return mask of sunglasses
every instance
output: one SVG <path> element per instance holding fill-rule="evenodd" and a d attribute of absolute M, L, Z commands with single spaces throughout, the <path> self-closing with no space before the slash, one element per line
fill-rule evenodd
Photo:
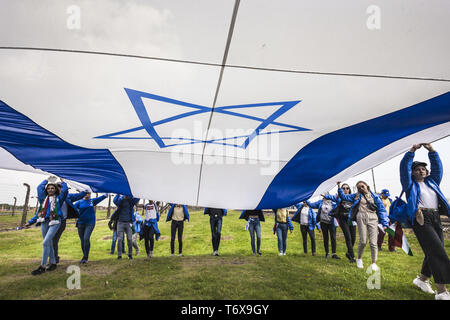
<path fill-rule="evenodd" d="M 344 187 L 341 189 L 346 190 L 350 190 L 350 188 L 348 187 Z"/>

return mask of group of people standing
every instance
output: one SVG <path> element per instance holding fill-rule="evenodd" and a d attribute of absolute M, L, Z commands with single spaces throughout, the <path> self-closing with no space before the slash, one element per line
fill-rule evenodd
<path fill-rule="evenodd" d="M 450 261 L 445 250 L 440 215 L 449 215 L 450 207 L 439 186 L 442 178 L 443 168 L 438 154 L 429 143 L 415 144 L 405 155 L 400 164 L 400 178 L 407 200 L 403 216 L 396 214 L 388 214 L 392 201 L 389 197 L 389 191 L 384 188 L 380 194 L 375 194 L 363 180 L 356 183 L 356 192 L 352 194 L 349 184 L 337 182 L 337 195 L 323 194 L 321 200 L 315 202 L 305 201 L 296 205 L 296 211 L 291 219 L 287 208 L 272 209 L 274 216 L 273 232 L 277 235 L 278 252 L 280 256 L 285 255 L 288 231 L 293 232 L 293 221 L 300 224 L 304 254 L 308 251 L 307 241 L 310 237 L 312 256 L 316 255 L 315 229 L 323 233 L 323 238 L 326 258 L 330 257 L 329 243 L 331 242 L 331 259 L 340 259 L 336 251 L 336 229 L 338 225 L 342 229 L 347 250 L 345 257 L 359 268 L 363 268 L 362 258 L 368 239 L 371 255 L 371 270 L 378 270 L 377 262 L 378 252 L 383 242 L 386 228 L 391 224 L 396 222 L 412 228 L 425 255 L 420 275 L 412 283 L 426 292 L 435 294 L 436 299 L 450 300 L 450 295 L 444 286 L 450 282 Z M 43 249 L 41 265 L 31 273 L 35 275 L 54 270 L 59 262 L 58 243 L 66 226 L 66 219 L 77 217 L 77 225 L 83 256 L 80 263 L 87 263 L 89 258 L 90 238 L 95 226 L 95 206 L 109 196 L 108 194 L 92 199 L 89 192 L 69 194 L 67 185 L 62 178 L 60 183 L 45 180 L 37 187 L 39 203 L 35 216 L 29 220 L 26 227 L 36 223 L 40 223 L 43 240 Z M 114 202 L 117 208 L 111 217 L 109 226 L 113 232 L 112 255 L 117 241 L 117 252 L 119 260 L 125 251 L 124 244 L 126 234 L 128 249 L 128 257 L 132 260 L 133 244 L 138 255 L 137 237 L 145 239 L 145 247 L 148 259 L 153 256 L 154 244 L 159 238 L 161 234 L 158 227 L 160 216 L 157 205 L 151 200 L 144 205 L 144 219 L 133 209 L 140 199 L 122 195 L 115 195 Z M 178 255 L 182 256 L 182 240 L 185 219 L 189 221 L 189 213 L 186 205 L 172 204 L 167 215 L 166 222 L 171 221 L 171 256 L 175 255 L 175 238 L 178 233 Z M 263 210 L 243 210 L 239 218 L 247 221 L 245 229 L 249 231 L 253 255 L 261 255 L 261 222 L 265 221 Z M 212 239 L 213 255 L 218 256 L 222 225 L 222 219 L 227 213 L 227 209 L 205 208 L 204 213 L 209 215 Z M 427 163 L 414 161 L 414 152 L 423 146 L 428 150 L 431 167 L 431 172 L 426 168 Z M 437 288 L 437 293 L 432 289 L 429 280 L 433 275 Z M 356 258 L 354 252 L 357 228 L 359 236 Z M 389 250 L 394 251 L 393 238 L 389 236 Z"/>

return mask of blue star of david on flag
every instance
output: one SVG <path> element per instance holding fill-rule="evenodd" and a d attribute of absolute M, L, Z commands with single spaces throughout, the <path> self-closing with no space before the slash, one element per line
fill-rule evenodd
<path fill-rule="evenodd" d="M 142 125 L 134 128 L 95 137 L 97 139 L 153 139 L 160 148 L 164 148 L 182 145 L 198 143 L 207 143 L 225 145 L 239 148 L 246 149 L 250 142 L 259 135 L 303 131 L 309 131 L 310 129 L 300 127 L 276 121 L 276 119 L 298 104 L 302 100 L 279 102 L 262 103 L 241 105 L 223 106 L 213 108 L 189 103 L 132 89 L 124 88 Z M 258 125 L 250 134 L 238 136 L 204 140 L 181 137 L 161 137 L 157 132 L 158 126 L 177 120 L 211 112 L 222 113 L 234 117 L 246 118 L 255 121 Z M 150 117 L 143 102 L 142 98 L 145 98 L 190 108 L 193 110 L 153 122 Z M 274 106 L 281 106 L 278 109 L 266 118 L 239 113 L 239 109 L 244 108 L 256 108 Z M 143 130 L 149 135 L 144 137 L 128 137 L 123 135 Z M 286 128 L 285 130 L 261 132 L 271 124 Z M 244 142 L 240 144 L 229 142 L 239 138 L 245 138 Z"/>

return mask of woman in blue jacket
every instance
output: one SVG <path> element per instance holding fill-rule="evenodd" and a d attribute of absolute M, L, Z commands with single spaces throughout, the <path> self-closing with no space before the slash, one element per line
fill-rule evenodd
<path fill-rule="evenodd" d="M 353 203 L 351 202 L 341 200 L 338 195 L 324 194 L 323 197 L 336 203 L 336 207 L 332 210 L 331 215 L 335 217 L 344 235 L 347 251 L 345 255 L 351 263 L 355 263 L 356 261 L 353 248 L 356 240 L 356 228 L 354 221 L 348 221 L 348 215 Z M 351 192 L 350 186 L 345 183 L 342 186 L 343 192 L 346 194 L 350 194 Z"/>
<path fill-rule="evenodd" d="M 274 232 L 277 236 L 277 242 L 278 246 L 279 256 L 286 255 L 288 228 L 292 234 L 294 228 L 286 208 L 281 208 L 279 209 L 273 209 L 275 219 Z"/>
<path fill-rule="evenodd" d="M 153 200 L 149 200 L 149 203 L 146 204 L 144 208 L 145 215 L 144 216 L 144 222 L 142 232 L 144 239 L 146 252 L 147 254 L 147 258 L 153 257 L 154 242 L 158 240 L 161 234 L 158 227 L 158 222 L 160 218 L 158 207 L 156 203 L 155 204 Z"/>
<path fill-rule="evenodd" d="M 430 293 L 434 293 L 429 282 L 429 278 L 433 276 L 437 289 L 435 296 L 435 300 L 450 300 L 450 295 L 445 286 L 450 282 L 450 262 L 444 246 L 444 240 L 440 215 L 445 215 L 449 216 L 450 211 L 450 207 L 439 186 L 443 175 L 443 167 L 439 155 L 430 144 L 415 144 L 404 156 L 400 164 L 400 175 L 402 187 L 406 194 L 407 200 L 407 217 L 398 217 L 394 215 L 390 215 L 391 221 L 397 221 L 411 225 L 419 243 L 425 255 L 420 276 L 419 276 L 412 282 L 424 291 Z M 426 168 L 427 164 L 423 162 L 413 161 L 416 150 L 422 147 L 423 146 L 429 151 L 428 155 L 431 166 L 430 173 Z"/>
<path fill-rule="evenodd" d="M 75 208 L 73 203 L 81 199 L 85 196 L 87 192 L 81 192 L 76 194 L 68 193 L 65 200 L 61 206 L 61 209 L 63 216 L 61 220 L 61 224 L 58 230 L 53 239 L 53 245 L 56 263 L 58 265 L 60 258 L 58 254 L 59 250 L 58 245 L 62 234 L 66 228 L 66 220 L 72 218 L 77 217 L 79 214 Z M 61 186 L 62 185 L 58 184 L 58 188 L 61 193 Z"/>
<path fill-rule="evenodd" d="M 184 221 L 187 220 L 189 221 L 189 213 L 186 205 L 172 204 L 170 208 L 167 216 L 166 221 L 167 222 L 172 220 L 171 229 L 171 256 L 174 256 L 175 248 L 175 238 L 178 229 L 178 236 L 179 252 L 178 256 L 182 257 L 182 237 L 184 226 Z"/>
<path fill-rule="evenodd" d="M 316 249 L 315 234 L 314 229 L 316 228 L 320 233 L 320 227 L 316 219 L 316 215 L 312 209 L 308 205 L 305 200 L 301 205 L 297 204 L 296 206 L 298 209 L 291 220 L 300 223 L 301 236 L 302 235 L 304 253 L 307 254 L 307 236 L 309 235 L 311 242 L 311 247 L 312 255 L 315 256 L 316 254 Z"/>
<path fill-rule="evenodd" d="M 243 210 L 240 215 L 239 219 L 245 219 L 247 222 L 245 229 L 249 231 L 250 235 L 252 252 L 254 257 L 257 253 L 260 257 L 262 254 L 260 250 L 261 246 L 261 227 L 260 222 L 265 222 L 265 218 L 262 210 Z M 256 235 L 256 249 L 255 246 L 255 233 Z"/>
<path fill-rule="evenodd" d="M 78 234 L 80 239 L 83 256 L 79 263 L 84 264 L 88 262 L 90 247 L 90 238 L 93 231 L 95 227 L 96 219 L 95 211 L 94 207 L 109 196 L 108 194 L 95 198 L 91 199 L 91 193 L 87 192 L 83 199 L 76 202 L 73 206 L 79 211 L 79 217 L 77 220 L 76 226 L 78 230 Z"/>
<path fill-rule="evenodd" d="M 380 223 L 385 230 L 389 226 L 388 221 L 387 213 L 382 201 L 379 196 L 371 191 L 367 183 L 363 181 L 359 181 L 356 185 L 358 192 L 353 194 L 345 194 L 340 186 L 340 182 L 338 182 L 338 193 L 340 198 L 344 201 L 352 202 L 353 204 L 349 212 L 348 221 L 352 221 L 356 220 L 359 234 L 359 239 L 358 252 L 356 262 L 358 268 L 363 268 L 362 256 L 366 245 L 368 236 L 371 252 L 372 263 L 371 267 L 374 271 L 379 269 L 376 264 L 378 253 L 377 238 L 378 240 L 378 224 Z"/>
<path fill-rule="evenodd" d="M 336 252 L 336 229 L 334 217 L 329 214 L 337 207 L 337 203 L 330 200 L 323 198 L 325 199 L 311 203 L 310 201 L 306 201 L 309 207 L 313 209 L 318 209 L 317 219 L 320 223 L 320 227 L 322 231 L 325 252 L 325 256 L 328 260 L 329 256 L 329 238 L 331 242 L 332 254 L 332 259 L 340 259 Z"/>
<path fill-rule="evenodd" d="M 61 206 L 65 200 L 68 192 L 68 187 L 62 178 L 61 188 L 59 190 L 56 183 L 47 181 L 54 177 L 49 177 L 49 178 L 40 183 L 37 190 L 39 205 L 33 218 L 32 217 L 24 227 L 28 227 L 35 223 L 40 224 L 43 241 L 43 250 L 41 263 L 39 267 L 31 272 L 32 275 L 39 275 L 46 271 L 51 271 L 55 270 L 57 266 L 53 245 L 53 239 L 60 226 L 60 222 L 63 218 L 63 214 L 61 210 Z M 46 267 L 47 261 L 49 261 L 49 266 Z"/>

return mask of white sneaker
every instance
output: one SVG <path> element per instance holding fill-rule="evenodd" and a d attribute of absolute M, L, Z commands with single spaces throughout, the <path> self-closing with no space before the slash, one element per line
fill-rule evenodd
<path fill-rule="evenodd" d="M 153 251 L 150 251 L 150 257 L 153 257 Z"/>
<path fill-rule="evenodd" d="M 434 294 L 435 294 L 435 292 L 432 288 L 429 281 L 430 280 L 422 281 L 419 276 L 417 278 L 413 280 L 413 284 L 420 288 L 423 291 L 427 293 Z M 437 295 L 436 296 L 437 298 Z"/>
<path fill-rule="evenodd" d="M 279 256 L 283 256 L 283 253 L 281 252 L 279 252 Z"/>
<path fill-rule="evenodd" d="M 435 300 L 450 300 L 450 293 L 446 290 L 445 292 L 438 294 L 435 295 Z"/>
<path fill-rule="evenodd" d="M 362 269 L 364 266 L 363 267 L 363 263 L 362 259 L 356 259 L 356 263 L 357 267 Z"/>
<path fill-rule="evenodd" d="M 178 254 L 179 257 L 183 257 L 182 256 L 181 252 L 180 254 Z"/>
<path fill-rule="evenodd" d="M 283 255 L 286 255 L 286 252 L 284 252 Z"/>
<path fill-rule="evenodd" d="M 378 271 L 379 269 L 379 267 L 375 264 L 377 263 L 372 263 L 371 266 L 372 271 Z"/>
<path fill-rule="evenodd" d="M 175 254 L 171 254 L 172 258 L 174 255 Z"/>

